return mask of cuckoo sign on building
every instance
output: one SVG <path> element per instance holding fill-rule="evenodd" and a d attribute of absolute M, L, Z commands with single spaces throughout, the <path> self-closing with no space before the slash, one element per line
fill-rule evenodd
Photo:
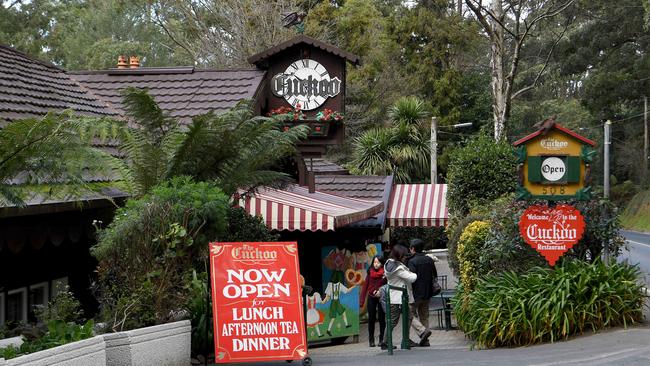
<path fill-rule="evenodd" d="M 569 200 L 585 200 L 590 198 L 591 191 L 590 182 L 590 167 L 595 151 L 593 150 L 594 142 L 563 127 L 553 120 L 543 121 L 538 131 L 521 139 L 514 143 L 516 150 L 519 166 L 519 179 L 518 198 L 523 200 L 532 199 L 542 199 L 550 201 Z"/>
<path fill-rule="evenodd" d="M 309 59 L 301 59 L 290 64 L 284 72 L 276 74 L 271 81 L 271 88 L 274 95 L 284 98 L 287 102 L 295 108 L 298 107 L 304 110 L 313 110 L 323 105 L 327 98 L 337 96 L 341 90 L 341 80 L 337 77 L 331 77 L 325 67 L 315 60 Z"/>

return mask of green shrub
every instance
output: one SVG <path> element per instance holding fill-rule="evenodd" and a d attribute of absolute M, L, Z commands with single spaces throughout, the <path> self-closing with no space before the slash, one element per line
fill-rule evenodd
<path fill-rule="evenodd" d="M 601 261 L 590 263 L 573 260 L 565 260 L 554 269 L 538 267 L 526 274 L 506 272 L 479 280 L 473 292 L 461 291 L 453 301 L 459 326 L 478 348 L 483 348 L 519 346 L 568 338 L 572 335 L 581 334 L 590 329 L 594 331 L 614 326 L 634 324 L 643 320 L 642 308 L 645 301 L 638 267 L 613 262 L 607 266 Z"/>
<path fill-rule="evenodd" d="M 424 241 L 426 250 L 433 249 L 445 248 L 448 241 L 445 228 L 443 227 L 397 227 L 390 230 L 390 242 L 398 242 L 405 241 L 407 244 L 411 238 L 418 238 Z"/>
<path fill-rule="evenodd" d="M 228 224 L 226 232 L 220 237 L 220 240 L 225 242 L 258 241 L 277 241 L 280 235 L 271 233 L 263 220 L 260 216 L 250 216 L 243 208 L 233 207 L 228 210 Z"/>
<path fill-rule="evenodd" d="M 48 324 L 52 321 L 62 321 L 66 323 L 71 322 L 77 323 L 82 320 L 83 312 L 80 303 L 69 290 L 69 286 L 62 286 L 57 289 L 57 295 L 48 302 L 48 306 L 36 311 L 36 317 L 40 323 Z"/>
<path fill-rule="evenodd" d="M 496 200 L 490 205 L 486 207 L 488 221 L 490 222 L 490 232 L 486 241 L 477 266 L 477 270 L 480 276 L 507 271 L 522 273 L 529 271 L 533 267 L 546 265 L 545 259 L 534 249 L 523 240 L 519 231 L 519 222 L 523 212 L 531 203 L 516 200 L 510 195 Z"/>
<path fill-rule="evenodd" d="M 186 302 L 192 270 L 202 264 L 207 255 L 207 242 L 219 239 L 226 231 L 228 207 L 228 197 L 215 184 L 204 182 L 196 183 L 186 177 L 179 177 L 153 188 L 150 194 L 136 200 L 129 200 L 125 206 L 117 211 L 114 221 L 105 229 L 99 231 L 98 243 L 91 252 L 99 259 L 97 289 L 102 315 L 114 331 L 163 323 L 173 319 Z"/>
<path fill-rule="evenodd" d="M 517 186 L 516 159 L 511 146 L 506 142 L 498 143 L 488 136 L 482 135 L 466 143 L 464 147 L 455 149 L 451 157 L 447 179 L 448 185 L 447 202 L 449 210 L 450 219 L 453 225 L 465 216 L 470 213 L 470 208 L 474 205 L 483 206 L 507 193 L 514 192 Z"/>
<path fill-rule="evenodd" d="M 621 221 L 623 226 L 628 229 L 643 231 L 650 231 L 650 189 L 648 190 L 642 191 L 635 195 L 629 202 L 625 208 L 621 216 Z"/>
<path fill-rule="evenodd" d="M 612 184 L 610 192 L 610 200 L 617 206 L 623 206 L 632 199 L 632 197 L 640 191 L 640 186 L 635 185 L 632 181 L 628 180 L 620 184 Z"/>
<path fill-rule="evenodd" d="M 463 231 L 458 242 L 457 251 L 457 257 L 459 262 L 460 274 L 460 281 L 466 291 L 471 291 L 474 287 L 480 275 L 477 271 L 477 265 L 490 229 L 489 223 L 484 221 L 474 221 L 468 225 Z"/>
<path fill-rule="evenodd" d="M 23 344 L 19 347 L 10 346 L 0 349 L 0 358 L 10 359 L 27 354 L 37 352 L 69 343 L 78 341 L 92 337 L 94 324 L 93 320 L 88 320 L 85 324 L 81 325 L 71 322 L 67 322 L 60 320 L 52 320 L 47 323 L 47 332 L 33 339 L 26 339 Z"/>
<path fill-rule="evenodd" d="M 476 221 L 481 221 L 485 219 L 485 217 L 478 215 L 469 215 L 458 222 L 453 229 L 448 228 L 452 233 L 452 234 L 447 244 L 448 252 L 448 259 L 450 267 L 454 273 L 458 276 L 460 272 L 460 267 L 459 263 L 457 250 L 460 237 L 463 232 L 468 225 Z"/>
<path fill-rule="evenodd" d="M 606 200 L 589 200 L 591 201 L 575 202 L 572 204 L 579 209 L 585 221 L 585 231 L 580 242 L 569 250 L 565 256 L 572 257 L 585 261 L 594 261 L 600 257 L 606 243 L 608 246 L 610 255 L 616 257 L 621 254 L 621 250 L 625 244 L 625 239 L 620 234 L 621 226 L 618 209 L 610 202 Z"/>

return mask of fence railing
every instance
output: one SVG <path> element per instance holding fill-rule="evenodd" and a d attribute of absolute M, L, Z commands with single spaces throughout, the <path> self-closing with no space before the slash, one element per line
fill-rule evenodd
<path fill-rule="evenodd" d="M 402 320 L 402 336 L 401 349 L 410 349 L 409 326 L 410 328 L 409 319 L 409 314 L 408 295 L 406 287 L 401 287 L 390 285 L 388 287 L 388 293 L 386 297 L 386 331 L 385 331 L 388 354 L 393 356 L 393 351 L 392 332 L 393 328 L 391 318 L 391 309 L 390 290 L 396 290 L 402 292 L 401 316 Z"/>

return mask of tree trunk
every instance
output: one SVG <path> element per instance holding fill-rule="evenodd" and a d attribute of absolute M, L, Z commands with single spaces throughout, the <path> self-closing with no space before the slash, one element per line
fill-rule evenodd
<path fill-rule="evenodd" d="M 491 43 L 491 61 L 492 77 L 491 85 L 493 101 L 494 137 L 497 142 L 505 138 L 505 125 L 509 107 L 509 99 L 506 92 L 506 78 L 504 74 L 504 53 L 505 42 L 504 29 L 495 19 L 491 19 L 492 38 Z M 503 22 L 504 16 L 501 0 L 496 0 L 492 2 L 492 11 L 496 19 Z"/>

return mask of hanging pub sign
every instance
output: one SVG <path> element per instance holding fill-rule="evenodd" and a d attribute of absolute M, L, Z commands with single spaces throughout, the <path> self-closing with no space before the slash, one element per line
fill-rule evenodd
<path fill-rule="evenodd" d="M 214 326 L 215 358 L 217 363 L 292 360 L 307 359 L 307 352 L 301 284 L 300 280 L 297 242 L 247 242 L 245 243 L 210 243 L 210 261 Z"/>
<path fill-rule="evenodd" d="M 551 201 L 566 200 L 588 200 L 591 194 L 590 179 L 590 165 L 595 154 L 594 142 L 567 129 L 556 123 L 554 119 L 549 119 L 541 123 L 538 131 L 515 142 L 516 152 L 519 165 L 519 178 L 518 199 L 524 200 L 533 199 L 542 199 Z"/>
<path fill-rule="evenodd" d="M 341 90 L 341 80 L 337 77 L 331 78 L 328 72 L 323 65 L 316 61 L 311 59 L 301 59 L 290 64 L 284 72 L 276 74 L 271 81 L 271 89 L 274 95 L 283 98 L 291 105 L 295 108 L 299 108 L 303 110 L 313 110 L 323 105 L 327 98 L 337 96 Z"/>
<path fill-rule="evenodd" d="M 568 205 L 558 205 L 554 207 L 550 207 L 545 205 L 535 205 L 527 208 L 522 215 L 519 224 L 520 234 L 526 243 L 539 252 L 547 261 L 552 267 L 560 257 L 573 246 L 579 242 L 583 235 L 585 226 L 584 219 L 579 210 L 572 206 Z"/>

